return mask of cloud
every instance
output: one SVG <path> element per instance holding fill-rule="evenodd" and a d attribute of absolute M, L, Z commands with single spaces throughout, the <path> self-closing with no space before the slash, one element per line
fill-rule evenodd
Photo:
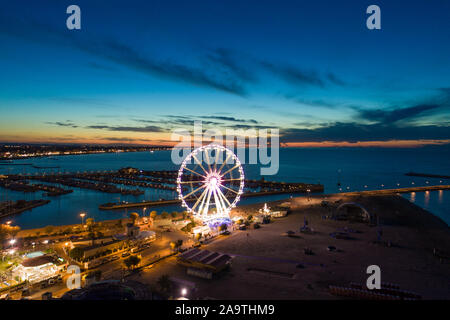
<path fill-rule="evenodd" d="M 98 137 L 98 139 L 110 141 L 123 142 L 133 142 L 131 141 L 137 142 L 135 141 L 144 142 L 152 142 L 155 140 L 145 139 L 140 139 L 125 137 Z"/>
<path fill-rule="evenodd" d="M 373 122 L 388 124 L 399 122 L 406 122 L 417 119 L 421 117 L 431 115 L 438 111 L 450 108 L 450 92 L 449 88 L 438 88 L 438 95 L 423 103 L 419 103 L 411 106 L 402 108 L 392 107 L 388 109 L 364 109 L 357 107 L 353 109 L 357 111 L 357 118 Z"/>
<path fill-rule="evenodd" d="M 78 125 L 75 125 L 72 121 L 68 120 L 66 122 L 62 122 L 58 121 L 54 122 L 44 122 L 47 124 L 53 125 L 57 126 L 66 127 L 78 128 Z"/>
<path fill-rule="evenodd" d="M 307 105 L 315 107 L 334 108 L 338 106 L 338 104 L 327 101 L 323 99 L 307 99 L 291 94 L 285 94 L 284 97 L 285 99 L 290 100 L 303 105 Z"/>
<path fill-rule="evenodd" d="M 167 115 L 165 116 L 167 119 L 163 121 L 168 124 L 176 125 L 180 125 L 193 126 L 195 123 L 195 121 L 199 121 L 198 117 L 192 116 L 181 116 Z M 224 123 L 213 121 L 205 121 L 201 120 L 203 126 L 204 125 L 221 125 Z"/>
<path fill-rule="evenodd" d="M 326 76 L 327 79 L 332 83 L 339 86 L 346 86 L 347 84 L 346 82 L 341 79 L 336 75 L 333 73 L 329 72 Z"/>
<path fill-rule="evenodd" d="M 158 126 L 146 126 L 142 127 L 128 126 L 119 126 L 97 125 L 90 125 L 92 126 L 88 126 L 85 128 L 92 129 L 99 129 L 111 131 L 124 132 L 145 132 L 150 133 L 167 132 L 167 130 Z"/>
<path fill-rule="evenodd" d="M 253 123 L 256 124 L 259 122 L 253 119 L 238 119 L 234 117 L 220 116 L 200 116 L 200 118 L 205 119 L 214 119 L 226 121 L 235 122 Z"/>
<path fill-rule="evenodd" d="M 257 125 L 256 125 L 237 124 L 233 125 L 227 126 L 227 128 L 236 129 L 279 129 L 279 127 L 275 126 Z"/>
<path fill-rule="evenodd" d="M 433 110 L 441 107 L 441 105 L 435 104 L 423 104 L 410 107 L 390 110 L 374 109 L 365 110 L 361 109 L 357 109 L 359 118 L 365 120 L 382 123 L 393 123 L 402 120 L 410 119 L 415 118 L 423 114 L 427 111 Z"/>
<path fill-rule="evenodd" d="M 283 143 L 290 142 L 313 142 L 328 141 L 341 142 L 345 141 L 349 142 L 368 141 L 403 140 L 411 140 L 428 139 L 433 140 L 446 139 L 450 139 L 450 127 L 433 125 L 425 126 L 407 126 L 401 127 L 391 124 L 359 124 L 354 122 L 348 123 L 337 122 L 332 124 L 317 128 L 311 129 L 288 128 L 280 131 L 280 139 Z"/>
<path fill-rule="evenodd" d="M 241 96 L 245 96 L 246 92 L 244 88 L 239 82 L 234 79 L 220 79 L 220 75 L 213 76 L 201 69 L 180 64 L 169 61 L 159 61 L 150 57 L 143 57 L 131 47 L 124 44 L 113 41 L 101 43 L 101 47 L 94 51 L 88 50 L 92 53 L 96 54 L 116 63 L 141 72 L 151 75 L 172 80 L 184 82 L 200 86 L 212 88 L 229 93 Z"/>
<path fill-rule="evenodd" d="M 35 42 L 41 44 L 70 46 L 82 51 L 109 61 L 114 63 L 149 75 L 174 81 L 181 82 L 203 87 L 211 88 L 240 96 L 246 96 L 246 91 L 238 79 L 227 74 L 221 74 L 217 72 L 207 72 L 203 68 L 184 65 L 173 61 L 162 61 L 148 55 L 144 56 L 127 44 L 116 41 L 103 39 L 84 33 L 80 35 L 66 30 L 37 22 L 32 19 L 17 19 L 13 20 L 2 15 L 0 18 L 0 33 Z M 99 64 L 89 65 L 98 68 Z"/>
<path fill-rule="evenodd" d="M 237 61 L 238 60 L 235 56 L 236 54 L 228 49 L 222 48 L 218 48 L 210 51 L 206 56 L 207 61 L 221 68 L 237 77 L 242 80 L 246 82 L 256 82 L 256 76 L 247 69 L 240 65 Z"/>
<path fill-rule="evenodd" d="M 292 84 L 299 85 L 309 85 L 324 88 L 325 86 L 325 82 L 316 71 L 310 70 L 303 70 L 299 68 L 293 66 L 283 65 L 278 65 L 265 61 L 261 61 L 260 65 L 274 74 L 280 77 L 286 81 Z"/>

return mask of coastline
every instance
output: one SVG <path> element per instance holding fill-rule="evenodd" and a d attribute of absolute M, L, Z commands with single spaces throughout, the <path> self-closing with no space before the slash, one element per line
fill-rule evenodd
<path fill-rule="evenodd" d="M 415 208 L 414 212 L 422 211 L 420 215 L 428 218 L 422 218 L 417 224 L 418 227 L 428 225 L 428 223 L 422 224 L 426 221 L 435 221 L 435 224 L 440 225 L 445 228 L 449 228 L 446 222 L 439 217 L 415 204 L 400 196 L 389 194 L 375 194 L 351 192 L 350 193 L 311 195 L 309 199 L 315 199 L 318 201 L 334 199 L 335 201 L 339 199 L 355 199 L 359 201 L 365 202 L 365 199 L 372 199 L 368 201 L 373 201 L 372 197 L 380 197 L 377 199 L 382 199 L 385 197 L 394 198 L 392 205 L 400 205 L 404 206 L 407 203 Z M 253 213 L 263 207 L 265 202 L 269 207 L 279 205 L 286 202 L 301 202 L 307 199 L 304 195 L 303 197 L 296 197 L 266 202 L 264 201 L 256 203 L 241 205 L 237 206 L 232 213 L 231 216 L 255 214 Z M 115 225 L 119 221 L 128 221 L 129 217 L 123 218 L 104 220 L 97 222 L 106 225 Z M 18 237 L 23 232 L 31 233 L 44 230 L 46 226 L 37 228 L 24 229 L 19 232 Z M 68 224 L 66 225 L 56 225 L 58 226 L 51 225 L 52 227 L 63 230 L 63 229 L 76 227 L 81 224 Z M 417 213 L 413 215 L 403 217 L 407 219 L 417 218 Z M 157 217 L 158 220 L 162 215 L 158 214 Z M 150 207 L 148 212 L 152 211 Z M 422 219 L 426 219 L 423 222 Z"/>

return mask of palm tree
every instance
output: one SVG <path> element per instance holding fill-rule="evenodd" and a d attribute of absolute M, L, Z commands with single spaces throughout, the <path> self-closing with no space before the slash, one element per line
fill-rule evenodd
<path fill-rule="evenodd" d="M 89 231 L 92 231 L 94 227 L 95 223 L 93 218 L 89 218 L 86 220 L 86 224 L 87 226 Z"/>
<path fill-rule="evenodd" d="M 141 259 L 140 257 L 135 255 L 132 255 L 123 261 L 125 265 L 128 269 L 131 269 L 135 267 L 140 263 Z"/>
<path fill-rule="evenodd" d="M 136 221 L 139 217 L 139 214 L 135 212 L 131 212 L 130 215 L 129 215 L 132 221 L 132 224 L 135 225 Z"/>

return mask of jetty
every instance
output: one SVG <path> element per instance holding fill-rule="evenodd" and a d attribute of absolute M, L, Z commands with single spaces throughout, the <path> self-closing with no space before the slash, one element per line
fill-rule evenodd
<path fill-rule="evenodd" d="M 450 177 L 449 175 L 445 175 L 433 174 L 423 173 L 409 172 L 404 175 L 408 176 L 421 177 L 433 178 L 450 179 Z"/>
<path fill-rule="evenodd" d="M 450 185 L 437 185 L 433 186 L 413 187 L 390 189 L 373 190 L 361 191 L 348 192 L 338 193 L 337 194 L 343 195 L 341 194 L 348 195 L 386 195 L 406 193 L 417 192 L 437 191 L 444 190 L 450 190 Z"/>
<path fill-rule="evenodd" d="M 43 205 L 47 204 L 51 201 L 49 200 L 34 200 L 30 201 L 20 200 L 18 201 L 12 202 L 5 202 L 0 204 L 0 218 L 4 218 L 4 217 L 17 214 Z"/>

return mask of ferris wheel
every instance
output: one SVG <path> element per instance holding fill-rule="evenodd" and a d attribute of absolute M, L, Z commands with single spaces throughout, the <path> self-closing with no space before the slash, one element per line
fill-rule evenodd
<path fill-rule="evenodd" d="M 232 208 L 234 208 L 239 200 L 244 188 L 244 174 L 242 166 L 236 155 L 230 150 L 220 145 L 211 144 L 194 149 L 183 161 L 179 170 L 177 180 L 177 190 L 183 207 L 195 216 L 205 221 L 221 218 L 228 218 Z"/>

